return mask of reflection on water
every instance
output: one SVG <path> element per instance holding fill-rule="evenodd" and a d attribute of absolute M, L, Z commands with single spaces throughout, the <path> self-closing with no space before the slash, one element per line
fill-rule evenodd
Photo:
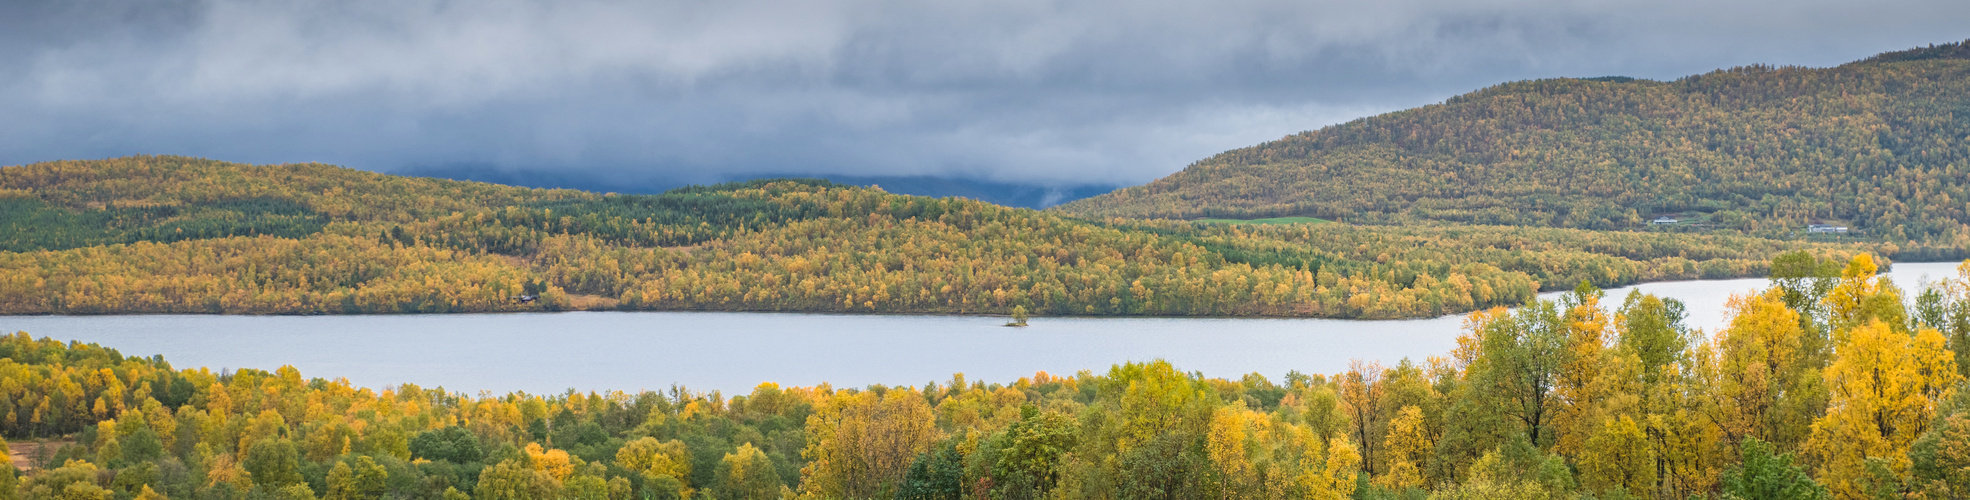
<path fill-rule="evenodd" d="M 678 383 L 697 390 L 745 391 L 762 380 L 791 385 L 921 384 L 963 372 L 972 380 L 1003 382 L 1041 370 L 1065 374 L 1131 360 L 1168 359 L 1182 369 L 1226 378 L 1256 371 L 1276 380 L 1290 370 L 1332 374 L 1356 358 L 1390 363 L 1448 353 L 1461 326 L 1462 316 L 1415 320 L 1109 318 L 1035 318 L 1028 328 L 1002 328 L 1003 318 L 959 316 L 874 316 L 761 313 L 571 312 L 557 313 L 370 316 L 225 316 L 201 315 L 93 316 L 0 316 L 0 331 L 24 330 L 42 336 L 101 343 L 135 355 L 163 354 L 177 366 L 273 368 L 291 363 L 309 377 L 345 376 L 358 385 L 376 387 L 408 382 L 466 392 L 663 389 Z M 1648 283 L 1633 288 L 1687 302 L 1690 326 L 1713 331 L 1722 325 L 1726 297 L 1766 286 L 1764 279 Z M 1898 263 L 1889 276 L 1905 288 L 1953 275 L 1954 263 Z M 1611 305 L 1618 305 L 1626 288 L 1608 291 Z"/>

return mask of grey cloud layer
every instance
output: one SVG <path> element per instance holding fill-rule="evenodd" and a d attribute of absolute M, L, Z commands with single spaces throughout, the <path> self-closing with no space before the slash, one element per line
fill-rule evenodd
<path fill-rule="evenodd" d="M 1882 51 L 1969 37 L 1970 2 L 1901 0 L 1882 2 L 1787 1 L 1783 2 L 1488 0 L 1325 1 L 769 0 L 548 1 L 544 0 L 183 0 L 110 2 L 92 1 L 7 2 L 0 12 L 0 163 L 171 152 L 250 162 L 325 161 L 381 171 L 456 164 L 508 169 L 576 169 L 622 176 L 698 180 L 752 173 L 927 174 L 1042 183 L 1141 183 L 1215 152 L 1382 111 L 1422 104 L 1507 79 L 1614 74 L 1664 78 L 1749 63 L 1831 65 Z"/>

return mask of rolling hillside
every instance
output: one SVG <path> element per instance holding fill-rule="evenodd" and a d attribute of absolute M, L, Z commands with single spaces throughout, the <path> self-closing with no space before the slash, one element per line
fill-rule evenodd
<path fill-rule="evenodd" d="M 1340 224 L 1261 225 L 1124 220 L 1093 222 L 963 199 L 906 196 L 812 180 L 772 180 L 683 188 L 657 195 L 614 195 L 386 175 L 317 164 L 247 165 L 184 157 L 142 156 L 93 161 L 64 161 L 0 168 L 0 314 L 79 313 L 368 313 L 620 309 L 1002 314 L 1017 306 L 1048 315 L 1249 315 L 1387 318 L 1437 315 L 1521 303 L 1539 290 L 1566 289 L 1583 280 L 1613 286 L 1652 280 L 1763 275 L 1771 256 L 1799 248 L 1834 257 L 1866 251 L 1893 257 L 1912 250 L 1891 244 L 1803 243 L 1729 235 L 1663 234 L 1497 226 L 1369 227 Z"/>
<path fill-rule="evenodd" d="M 1214 156 L 1158 181 L 1063 205 L 1055 210 L 1082 217 L 1175 218 L 1247 218 L 1308 216 L 1359 224 L 1438 222 L 1603 229 L 1637 229 L 1661 214 L 1703 220 L 1707 226 L 1770 236 L 1792 233 L 1811 223 L 1848 224 L 1874 238 L 1970 246 L 1970 69 L 1970 44 L 1958 43 L 1885 54 L 1832 68 L 1746 66 L 1663 82 L 1614 77 L 1511 82 L 1450 99 L 1444 103 L 1357 120 Z"/>

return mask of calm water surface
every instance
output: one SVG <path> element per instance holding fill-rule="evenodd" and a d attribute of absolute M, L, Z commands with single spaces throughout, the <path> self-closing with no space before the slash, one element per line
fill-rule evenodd
<path fill-rule="evenodd" d="M 0 316 L 0 331 L 26 330 L 35 336 L 100 343 L 134 355 L 162 354 L 177 367 L 272 368 L 291 363 L 309 377 L 346 377 L 359 386 L 379 387 L 407 383 L 467 392 L 665 389 L 676 383 L 694 389 L 744 393 L 762 380 L 798 386 L 832 381 L 837 387 L 946 381 L 959 371 L 972 380 L 1005 382 L 1043 370 L 1062 375 L 1085 369 L 1100 371 L 1118 362 L 1167 359 L 1183 370 L 1233 378 L 1253 371 L 1276 379 L 1291 370 L 1327 374 L 1344 370 L 1351 358 L 1391 363 L 1449 352 L 1462 324 L 1463 316 L 1410 320 L 1102 318 L 1035 318 L 1029 328 L 1002 328 L 1003 318 L 958 316 L 875 316 L 763 313 L 619 312 L 362 316 L 226 316 L 220 315 Z M 1764 279 L 1652 283 L 1630 288 L 1686 301 L 1691 327 L 1714 331 L 1723 324 L 1726 297 L 1767 286 Z M 1955 263 L 1901 263 L 1888 275 L 1905 289 L 1953 275 Z M 1629 288 L 1608 291 L 1616 306 Z"/>

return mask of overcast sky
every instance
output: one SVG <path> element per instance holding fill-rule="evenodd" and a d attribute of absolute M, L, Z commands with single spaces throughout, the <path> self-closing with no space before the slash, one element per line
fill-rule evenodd
<path fill-rule="evenodd" d="M 577 172 L 626 179 L 710 180 L 761 174 L 932 175 L 1039 184 L 1134 184 L 1160 177 L 1213 153 L 1368 115 L 1420 105 L 1503 81 L 1543 77 L 1620 75 L 1664 79 L 1744 64 L 1829 66 L 1890 50 L 1970 38 L 1970 3 L 1963 0 L 1574 1 L 1552 0 L 1083 0 L 6 0 L 0 3 L 0 164 L 140 154 L 182 154 L 253 163 L 319 161 L 384 172 L 444 167 Z"/>

